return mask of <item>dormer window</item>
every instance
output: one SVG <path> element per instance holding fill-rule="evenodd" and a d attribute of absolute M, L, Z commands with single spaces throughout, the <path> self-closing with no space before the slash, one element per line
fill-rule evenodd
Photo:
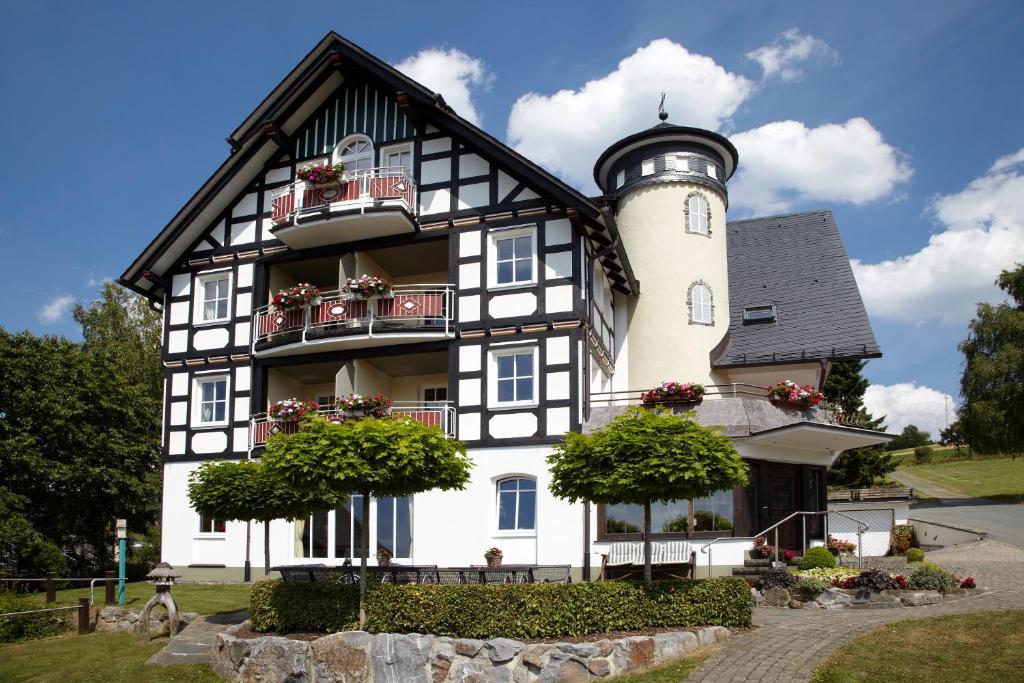
<path fill-rule="evenodd" d="M 776 309 L 774 305 L 764 305 L 760 306 L 745 307 L 743 310 L 743 324 L 774 322 L 776 319 Z"/>

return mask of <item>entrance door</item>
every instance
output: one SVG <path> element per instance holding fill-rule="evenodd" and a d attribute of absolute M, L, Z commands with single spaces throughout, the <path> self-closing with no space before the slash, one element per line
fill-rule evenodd
<path fill-rule="evenodd" d="M 767 465 L 767 495 L 765 499 L 767 507 L 768 527 L 781 521 L 798 510 L 799 476 L 799 469 L 794 466 L 771 464 Z M 779 543 L 782 547 L 798 551 L 800 550 L 800 520 L 796 517 L 779 528 Z M 775 535 L 773 531 L 768 534 L 768 544 L 775 544 Z"/>

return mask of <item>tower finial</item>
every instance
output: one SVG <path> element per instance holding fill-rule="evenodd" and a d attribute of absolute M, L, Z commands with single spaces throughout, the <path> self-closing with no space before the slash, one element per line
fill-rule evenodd
<path fill-rule="evenodd" d="M 667 120 L 669 115 L 664 106 L 666 96 L 666 92 L 661 92 L 661 97 L 659 105 L 659 111 L 658 115 L 659 119 L 663 122 Z"/>

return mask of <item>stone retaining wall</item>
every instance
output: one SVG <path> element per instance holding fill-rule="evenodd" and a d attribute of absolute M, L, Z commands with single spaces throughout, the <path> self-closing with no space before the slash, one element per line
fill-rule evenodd
<path fill-rule="evenodd" d="M 831 587 L 818 594 L 809 594 L 799 591 L 792 591 L 782 588 L 771 588 L 761 591 L 751 588 L 752 598 L 756 607 L 787 607 L 795 609 L 817 609 L 912 607 L 934 604 L 956 600 L 983 592 L 987 589 L 958 589 L 946 592 L 923 590 L 889 590 L 878 592 L 869 592 L 856 589 L 843 589 Z"/>
<path fill-rule="evenodd" d="M 309 642 L 272 636 L 245 639 L 234 635 L 249 622 L 220 634 L 214 646 L 211 665 L 213 671 L 227 681 L 301 681 L 307 683 L 498 683 L 575 683 L 616 675 L 663 662 L 727 638 L 731 633 L 726 627 L 714 626 L 698 629 L 580 643 L 529 644 L 504 638 L 488 640 L 460 639 L 414 634 L 371 634 L 363 631 L 339 632 Z"/>
<path fill-rule="evenodd" d="M 99 632 L 143 632 L 143 625 L 140 617 L 142 612 L 120 607 L 112 607 L 108 606 L 99 610 L 96 617 L 95 630 Z M 161 607 L 150 611 L 150 634 L 153 636 L 169 634 L 168 613 Z M 193 612 L 179 612 L 179 631 L 199 615 Z"/>

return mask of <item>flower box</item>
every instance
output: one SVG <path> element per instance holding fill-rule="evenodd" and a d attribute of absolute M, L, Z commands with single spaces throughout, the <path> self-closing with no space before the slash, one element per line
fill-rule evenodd
<path fill-rule="evenodd" d="M 317 412 L 318 408 L 317 404 L 309 401 L 305 401 L 295 398 L 290 398 L 278 401 L 270 407 L 269 416 L 274 420 L 280 422 L 294 422 L 304 415 Z"/>
<path fill-rule="evenodd" d="M 347 176 L 345 173 L 345 167 L 343 163 L 336 163 L 332 164 L 314 164 L 300 168 L 297 172 L 297 177 L 302 180 L 317 188 L 324 188 L 338 185 L 347 181 Z"/>
<path fill-rule="evenodd" d="M 776 385 L 767 387 L 768 397 L 771 402 L 804 409 L 816 406 L 824 400 L 824 394 L 809 385 L 800 386 L 791 381 L 787 380 Z"/>
<path fill-rule="evenodd" d="M 665 381 L 655 388 L 641 394 L 641 401 L 647 405 L 662 403 L 696 403 L 702 400 L 705 390 L 704 385 L 693 383 L 684 383 L 673 381 Z"/>
<path fill-rule="evenodd" d="M 300 283 L 287 289 L 280 290 L 273 298 L 271 304 L 273 311 L 286 311 L 299 310 L 305 307 L 318 305 L 321 300 L 321 293 L 319 288 L 308 283 Z"/>
<path fill-rule="evenodd" d="M 385 417 L 391 413 L 392 400 L 379 393 L 374 396 L 365 396 L 358 394 L 354 394 L 336 399 L 335 409 L 353 417 Z"/>
<path fill-rule="evenodd" d="M 357 278 L 348 278 L 343 291 L 359 299 L 386 298 L 394 298 L 394 293 L 393 286 L 388 282 L 379 277 L 370 275 L 363 275 Z"/>

